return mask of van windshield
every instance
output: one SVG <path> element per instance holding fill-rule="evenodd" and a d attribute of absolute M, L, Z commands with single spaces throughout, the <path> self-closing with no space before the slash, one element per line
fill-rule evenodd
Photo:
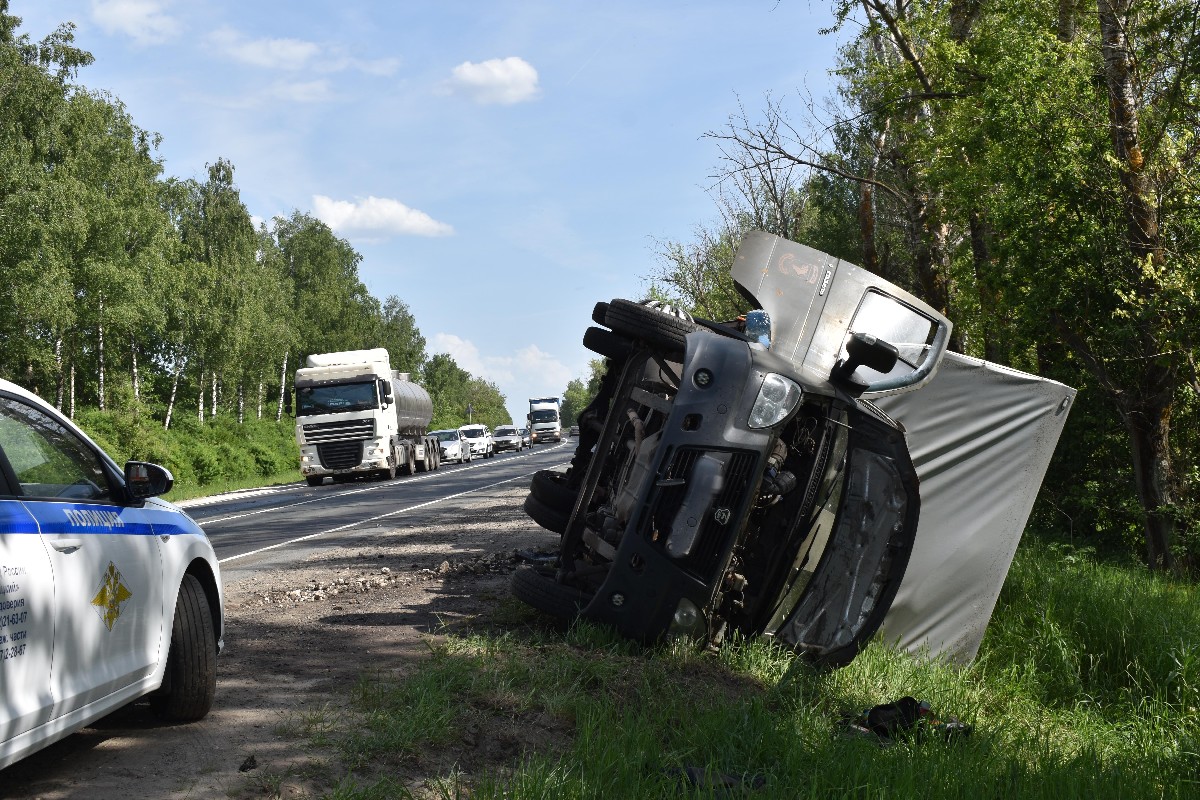
<path fill-rule="evenodd" d="M 303 416 L 365 410 L 377 408 L 378 404 L 375 381 L 313 386 L 304 386 L 297 389 L 297 416 Z"/>

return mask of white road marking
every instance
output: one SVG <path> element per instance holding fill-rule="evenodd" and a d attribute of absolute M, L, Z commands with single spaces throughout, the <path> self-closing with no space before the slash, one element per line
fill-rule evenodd
<path fill-rule="evenodd" d="M 224 517 L 220 517 L 198 521 L 202 527 L 245 518 L 265 513 L 279 511 L 359 493 L 378 491 L 395 485 L 396 481 L 381 481 L 364 487 L 329 493 L 324 493 L 320 496 L 307 499 L 284 505 L 249 511 Z M 431 479 L 438 476 L 436 471 L 423 473 L 419 477 L 413 478 L 409 477 L 404 483 L 418 482 Z M 481 463 L 477 465 L 470 463 L 455 471 L 457 473 L 487 466 L 493 462 L 487 464 Z"/>
<path fill-rule="evenodd" d="M 281 542 L 241 554 L 220 559 L 218 563 L 222 564 L 293 544 L 310 540 L 390 517 L 406 513 L 436 504 L 446 500 L 468 495 L 515 481 L 529 478 L 535 473 L 528 473 L 480 487 L 448 495 L 429 501 L 332 528 L 319 532 Z M 292 505 L 302 505 L 302 503 Z"/>

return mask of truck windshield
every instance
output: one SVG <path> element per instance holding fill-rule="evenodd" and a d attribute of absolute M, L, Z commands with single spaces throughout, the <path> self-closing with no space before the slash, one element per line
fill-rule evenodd
<path fill-rule="evenodd" d="M 538 423 L 553 422 L 558 421 L 558 412 L 554 410 L 535 410 L 531 412 L 531 422 Z"/>
<path fill-rule="evenodd" d="M 308 386 L 297 388 L 297 416 L 303 416 L 365 410 L 377 408 L 378 404 L 375 381 L 315 386 Z"/>

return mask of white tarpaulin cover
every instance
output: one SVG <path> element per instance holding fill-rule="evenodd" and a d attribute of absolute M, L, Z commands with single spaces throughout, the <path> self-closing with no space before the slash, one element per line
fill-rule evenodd
<path fill-rule="evenodd" d="M 916 392 L 877 399 L 876 404 L 905 427 L 911 453 L 921 484 L 921 511 L 917 536 L 905 577 L 882 627 L 882 638 L 914 653 L 924 652 L 964 664 L 975 657 L 1076 391 L 1062 384 L 991 363 L 947 352 L 932 382 Z"/>

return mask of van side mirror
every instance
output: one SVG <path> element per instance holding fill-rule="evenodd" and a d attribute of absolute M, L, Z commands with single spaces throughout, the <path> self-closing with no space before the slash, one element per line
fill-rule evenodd
<path fill-rule="evenodd" d="M 860 394 L 868 388 L 868 384 L 852 377 L 860 365 L 884 374 L 890 372 L 898 361 L 899 355 L 897 348 L 890 343 L 870 334 L 855 331 L 846 346 L 848 358 L 839 360 L 830 374 L 830 381 L 841 385 L 853 394 Z"/>

